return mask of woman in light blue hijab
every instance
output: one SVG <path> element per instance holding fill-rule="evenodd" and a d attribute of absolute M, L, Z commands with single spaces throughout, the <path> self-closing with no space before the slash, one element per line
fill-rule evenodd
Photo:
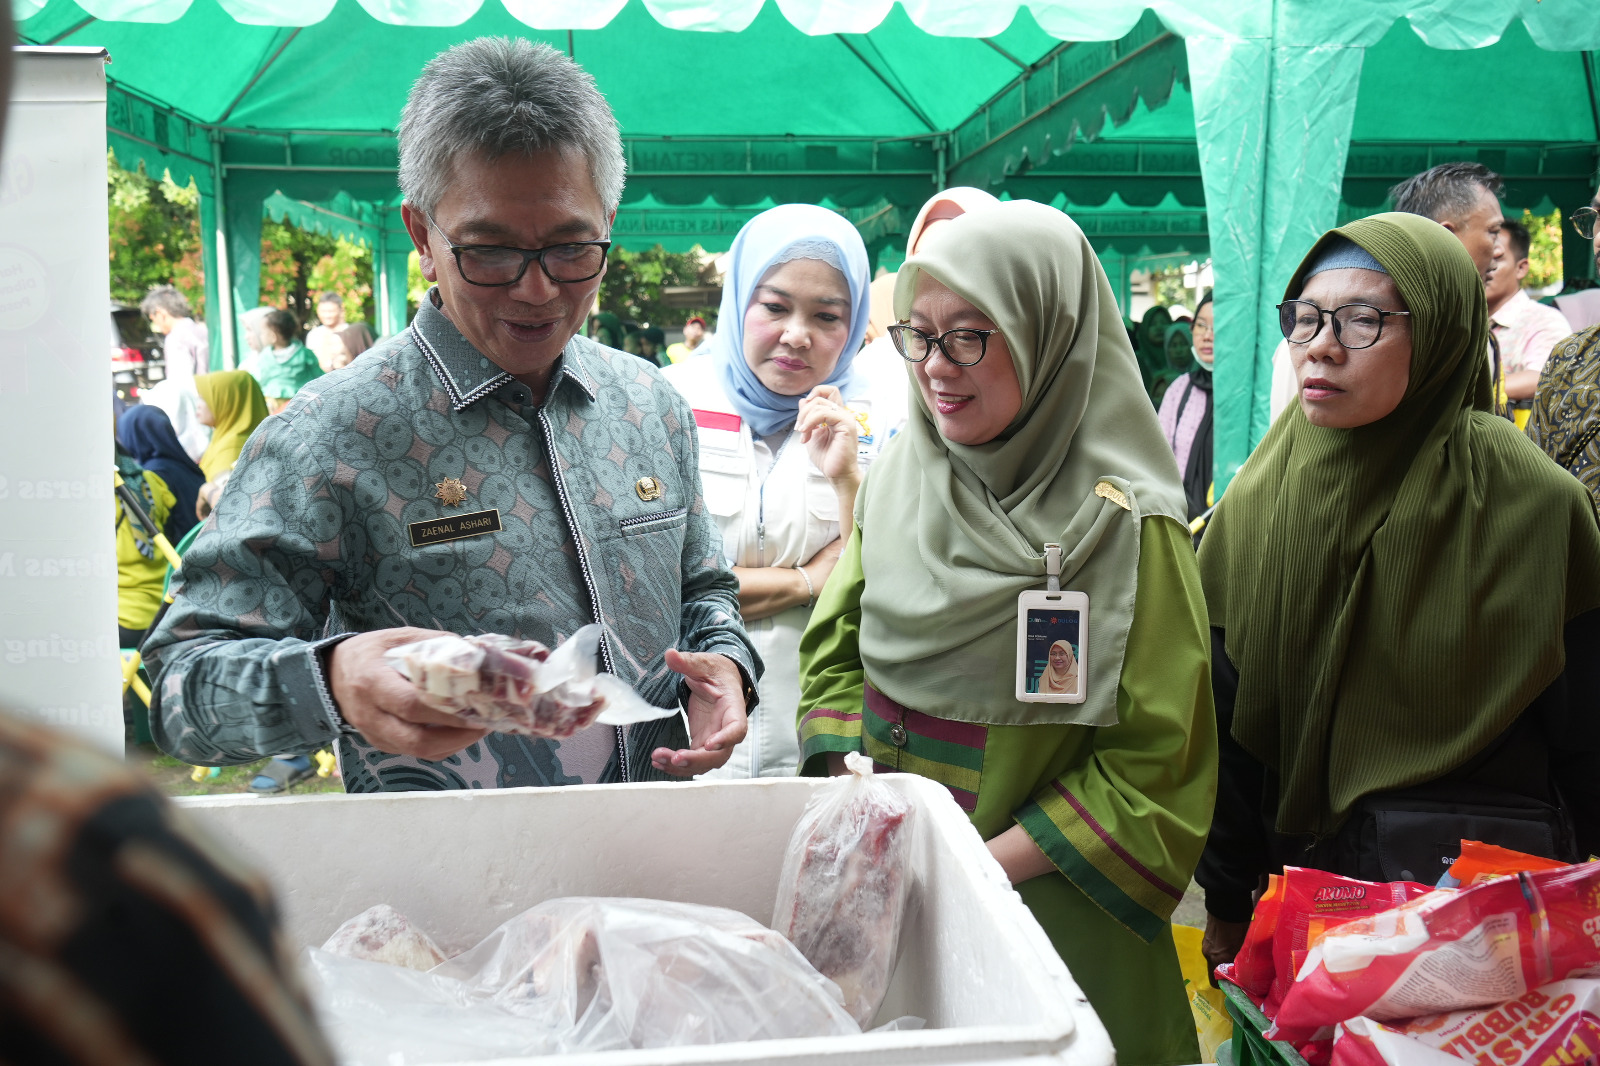
<path fill-rule="evenodd" d="M 748 736 L 716 777 L 793 776 L 799 757 L 794 721 L 799 698 L 798 644 L 816 598 L 842 549 L 841 518 L 848 532 L 863 471 L 877 452 L 870 430 L 870 406 L 854 381 L 851 367 L 868 325 L 870 271 L 865 248 L 854 226 L 833 210 L 796 203 L 767 210 L 747 223 L 732 244 L 717 329 L 707 357 L 687 360 L 665 368 L 664 375 L 689 400 L 698 427 L 701 478 L 706 502 L 724 536 L 724 553 L 740 582 L 740 604 L 746 627 L 766 666 Z"/>

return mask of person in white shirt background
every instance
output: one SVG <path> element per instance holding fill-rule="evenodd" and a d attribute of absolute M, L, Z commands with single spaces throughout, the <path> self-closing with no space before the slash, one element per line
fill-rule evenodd
<path fill-rule="evenodd" d="M 150 290 L 139 306 L 156 333 L 164 335 L 163 350 L 164 379 L 141 393 L 140 402 L 161 409 L 167 414 L 181 445 L 190 458 L 198 461 L 210 442 L 211 428 L 198 420 L 199 398 L 193 383 L 196 375 L 210 373 L 209 342 L 205 327 L 193 319 L 187 299 L 172 286 L 160 286 Z"/>
<path fill-rule="evenodd" d="M 205 327 L 194 319 L 187 299 L 171 285 L 153 287 L 142 300 L 140 306 L 153 331 L 164 336 L 162 347 L 165 379 L 180 382 L 211 371 L 209 341 Z"/>
<path fill-rule="evenodd" d="M 867 428 L 879 449 L 903 429 L 910 409 L 911 376 L 906 361 L 902 358 L 885 332 L 895 321 L 892 306 L 896 274 L 885 274 L 872 283 L 873 301 L 879 306 L 877 328 L 870 331 L 869 342 L 856 359 L 857 374 L 865 381 L 864 390 L 872 396 L 874 409 Z M 936 194 L 921 207 L 907 234 L 906 256 L 914 255 L 926 235 L 934 226 L 999 201 L 989 193 L 973 187 L 952 187 Z"/>
<path fill-rule="evenodd" d="M 722 533 L 725 556 L 739 582 L 740 606 L 748 636 L 766 666 L 746 738 L 714 777 L 792 776 L 797 770 L 798 643 L 816 600 L 843 548 L 840 530 L 849 531 L 863 469 L 876 455 L 875 445 L 863 445 L 859 425 L 873 413 L 853 364 L 867 327 L 869 268 L 866 250 L 854 225 L 835 212 L 811 204 L 777 206 L 749 220 L 732 243 L 715 338 L 706 358 L 686 359 L 661 371 L 695 410 L 704 498 Z"/>
<path fill-rule="evenodd" d="M 1506 396 L 1512 401 L 1531 400 L 1536 390 L 1540 373 L 1555 346 L 1572 332 L 1566 317 L 1559 310 L 1535 302 L 1523 290 L 1521 284 L 1529 272 L 1530 233 L 1518 220 L 1505 218 L 1499 239 L 1504 247 L 1504 255 L 1497 260 L 1485 283 L 1491 331 L 1500 348 Z M 1526 424 L 1525 409 L 1517 420 L 1520 427 Z"/>

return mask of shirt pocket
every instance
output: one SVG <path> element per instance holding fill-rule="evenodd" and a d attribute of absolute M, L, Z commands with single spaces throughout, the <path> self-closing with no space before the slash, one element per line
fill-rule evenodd
<path fill-rule="evenodd" d="M 619 529 L 624 539 L 641 538 L 661 533 L 677 533 L 676 540 L 681 545 L 687 522 L 687 508 L 679 508 L 672 510 L 650 513 L 619 521 Z"/>
<path fill-rule="evenodd" d="M 725 518 L 739 515 L 744 509 L 748 487 L 749 461 L 745 455 L 732 455 L 702 450 L 700 458 L 700 473 L 702 493 L 707 509 L 711 514 Z"/>
<path fill-rule="evenodd" d="M 688 509 L 678 508 L 639 515 L 619 521 L 615 552 L 602 564 L 606 570 L 605 579 L 613 590 L 607 605 L 611 620 L 631 657 L 648 662 L 675 639 L 681 619 L 683 557 L 688 525 Z M 668 642 L 656 647 L 658 637 L 669 633 Z"/>
<path fill-rule="evenodd" d="M 807 523 L 804 561 L 808 561 L 818 551 L 840 535 L 841 519 L 838 497 L 829 479 L 818 472 L 807 473 L 805 483 L 806 525 Z"/>

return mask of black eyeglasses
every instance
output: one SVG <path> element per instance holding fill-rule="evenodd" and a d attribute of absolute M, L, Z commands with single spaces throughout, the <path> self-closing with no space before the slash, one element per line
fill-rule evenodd
<path fill-rule="evenodd" d="M 1410 316 L 1410 311 L 1387 311 L 1361 303 L 1346 304 L 1332 310 L 1324 309 L 1305 301 L 1293 300 L 1277 305 L 1283 337 L 1292 343 L 1302 344 L 1310 342 L 1321 331 L 1324 316 L 1331 318 L 1335 338 L 1345 349 L 1358 350 L 1372 346 L 1380 338 L 1385 318 L 1391 316 Z"/>
<path fill-rule="evenodd" d="M 1583 239 L 1590 240 L 1594 239 L 1597 217 L 1600 213 L 1595 207 L 1583 207 L 1573 211 L 1570 217 L 1573 227 Z"/>
<path fill-rule="evenodd" d="M 457 245 L 425 211 L 424 216 L 446 240 L 455 258 L 462 278 L 471 284 L 488 287 L 502 287 L 514 284 L 523 278 L 530 262 L 536 260 L 548 278 L 556 283 L 575 283 L 590 280 L 603 271 L 611 241 L 605 240 L 562 243 L 535 250 L 487 245 Z"/>
<path fill-rule="evenodd" d="M 897 351 L 907 360 L 914 363 L 920 363 L 928 358 L 935 346 L 952 362 L 961 366 L 973 366 L 980 362 L 986 353 L 987 339 L 1000 330 L 953 329 L 940 336 L 929 336 L 906 324 L 896 324 L 888 327 L 888 332 Z"/>

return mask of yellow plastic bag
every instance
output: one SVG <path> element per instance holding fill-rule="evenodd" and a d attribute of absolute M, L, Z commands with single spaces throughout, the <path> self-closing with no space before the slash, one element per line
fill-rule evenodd
<path fill-rule="evenodd" d="M 1188 997 L 1196 1028 L 1202 1063 L 1215 1063 L 1217 1047 L 1232 1036 L 1233 1024 L 1226 1010 L 1223 993 L 1211 985 L 1208 966 L 1201 951 L 1202 930 L 1188 926 L 1174 925 L 1172 930 Z"/>

